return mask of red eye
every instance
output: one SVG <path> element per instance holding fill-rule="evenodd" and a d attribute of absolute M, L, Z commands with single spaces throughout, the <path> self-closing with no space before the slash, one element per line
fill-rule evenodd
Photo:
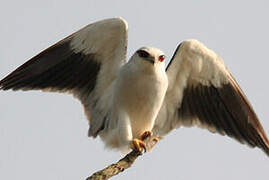
<path fill-rule="evenodd" d="M 159 61 L 162 62 L 165 60 L 165 56 L 164 55 L 160 55 L 162 56 L 159 56 Z"/>

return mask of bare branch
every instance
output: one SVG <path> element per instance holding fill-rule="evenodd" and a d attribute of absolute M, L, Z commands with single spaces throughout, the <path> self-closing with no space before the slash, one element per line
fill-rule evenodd
<path fill-rule="evenodd" d="M 137 157 L 142 156 L 140 155 L 144 154 L 136 150 L 133 150 L 123 158 L 116 163 L 114 164 L 112 164 L 105 168 L 97 172 L 96 172 L 86 179 L 87 180 L 106 180 L 113 176 L 114 176 L 128 168 L 133 164 Z M 149 137 L 144 140 L 144 141 L 146 145 L 147 152 L 151 151 L 154 146 L 158 141 L 156 138 L 157 137 Z"/>

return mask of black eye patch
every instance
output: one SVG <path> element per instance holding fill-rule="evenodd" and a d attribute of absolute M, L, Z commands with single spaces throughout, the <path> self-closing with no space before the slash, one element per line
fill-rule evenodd
<path fill-rule="evenodd" d="M 150 56 L 149 53 L 144 50 L 138 50 L 137 53 L 139 56 L 140 57 L 144 58 L 148 58 Z"/>

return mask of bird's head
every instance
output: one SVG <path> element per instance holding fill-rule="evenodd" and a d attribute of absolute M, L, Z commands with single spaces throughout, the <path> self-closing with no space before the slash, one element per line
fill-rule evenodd
<path fill-rule="evenodd" d="M 164 53 L 160 50 L 156 48 L 150 47 L 143 47 L 139 49 L 138 49 L 133 56 L 132 55 L 131 61 L 135 61 L 133 62 L 140 65 L 144 65 L 144 67 L 153 68 L 165 68 L 165 57 Z"/>

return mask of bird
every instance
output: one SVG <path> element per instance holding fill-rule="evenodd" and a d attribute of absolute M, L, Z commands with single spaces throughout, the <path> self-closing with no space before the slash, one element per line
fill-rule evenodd
<path fill-rule="evenodd" d="M 234 78 L 225 65 L 221 57 L 202 43 L 195 39 L 185 40 L 179 44 L 167 66 L 165 64 L 165 55 L 161 50 L 151 47 L 141 47 L 127 60 L 128 23 L 122 18 L 109 18 L 88 25 L 53 45 L 32 58 L 9 74 L 0 81 L 0 90 L 41 90 L 45 92 L 70 93 L 81 102 L 89 125 L 88 136 L 95 138 L 99 136 L 104 143 L 106 147 L 122 151 L 131 150 L 143 151 L 145 147 L 144 138 L 153 135 L 157 140 L 163 138 L 172 131 L 182 126 L 187 127 L 197 126 L 209 130 L 210 132 L 228 136 L 243 144 L 263 150 L 265 154 L 269 156 L 269 141 L 263 128 L 252 106 Z"/>

